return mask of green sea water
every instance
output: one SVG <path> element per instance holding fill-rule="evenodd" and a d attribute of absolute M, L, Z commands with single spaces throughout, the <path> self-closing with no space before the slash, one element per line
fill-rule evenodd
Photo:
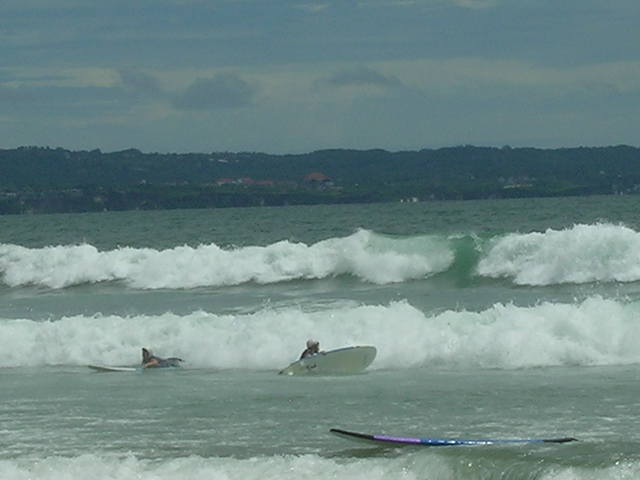
<path fill-rule="evenodd" d="M 640 373 L 640 252 L 639 197 L 604 197 L 241 209 L 108 212 L 90 215 L 0 216 L 0 479 L 94 478 L 98 479 L 395 478 L 445 479 L 452 478 L 637 478 L 640 473 Z M 283 377 L 276 372 L 298 357 L 309 337 L 317 338 L 324 349 L 366 343 L 379 349 L 375 362 L 362 375 Z M 329 434 L 330 428 L 408 436 L 482 439 L 576 437 L 575 443 L 505 446 L 387 448 L 348 441 Z M 96 373 L 87 364 L 138 365 L 143 345 L 160 355 L 184 357 L 184 369 L 122 373 Z"/>

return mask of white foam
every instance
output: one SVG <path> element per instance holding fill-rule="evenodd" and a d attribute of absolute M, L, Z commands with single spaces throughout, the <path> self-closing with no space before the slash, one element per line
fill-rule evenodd
<path fill-rule="evenodd" d="M 453 261 L 453 254 L 446 242 L 433 237 L 420 237 L 416 240 L 389 239 L 365 230 L 361 230 L 348 237 L 328 239 L 312 245 L 282 241 L 266 246 L 253 246 L 231 249 L 224 249 L 215 244 L 203 245 L 197 247 L 181 246 L 164 250 L 128 248 L 100 251 L 92 245 L 59 246 L 31 249 L 15 245 L 0 244 L 0 273 L 5 284 L 12 287 L 34 285 L 57 289 L 79 284 L 109 281 L 123 281 L 135 288 L 148 289 L 236 285 L 249 282 L 273 283 L 299 279 L 318 279 L 342 275 L 352 275 L 368 282 L 383 284 L 424 277 L 447 269 Z"/>
<path fill-rule="evenodd" d="M 481 312 L 451 310 L 435 314 L 424 313 L 405 302 L 395 302 L 388 305 L 338 305 L 318 311 L 307 311 L 300 308 L 266 309 L 250 314 L 222 315 L 201 311 L 182 316 L 171 313 L 125 317 L 109 315 L 63 317 L 54 321 L 0 320 L 0 335 L 6 345 L 0 350 L 0 367 L 52 365 L 84 365 L 90 363 L 132 365 L 140 362 L 140 347 L 152 347 L 159 356 L 178 356 L 186 359 L 191 368 L 228 368 L 274 370 L 282 368 L 299 355 L 308 337 L 319 338 L 323 349 L 368 343 L 378 348 L 378 355 L 371 368 L 402 368 L 426 366 L 512 368 L 563 365 L 603 365 L 640 363 L 640 325 L 637 321 L 638 305 L 594 297 L 574 304 L 545 303 L 531 307 L 498 304 Z"/>
<path fill-rule="evenodd" d="M 436 451 L 424 451 L 393 457 L 385 456 L 369 458 L 346 458 L 338 460 L 315 455 L 258 457 L 249 459 L 188 457 L 159 461 L 144 460 L 129 456 L 124 458 L 90 454 L 74 457 L 50 457 L 41 459 L 15 460 L 0 460 L 0 477 L 4 480 L 57 480 L 61 479 L 124 480 L 172 480 L 179 479 L 202 480 L 320 480 L 342 478 L 354 480 L 366 480 L 435 478 L 443 480 L 465 478 L 493 478 L 501 471 L 508 471 L 519 478 L 542 478 L 546 480 L 607 479 L 636 479 L 640 473 L 640 465 L 636 462 L 616 462 L 610 466 L 594 467 L 578 467 L 550 462 L 529 462 L 506 457 L 496 459 L 494 455 L 486 459 L 481 456 L 471 456 L 468 449 L 466 457 L 443 455 Z"/>
<path fill-rule="evenodd" d="M 602 224 L 578 225 L 571 228 L 562 230 L 548 230 L 543 233 L 509 234 L 496 239 L 478 265 L 477 272 L 481 275 L 494 278 L 501 277 L 512 278 L 515 283 L 523 285 L 549 285 L 567 283 L 582 283 L 598 281 L 616 281 L 627 282 L 640 280 L 640 233 L 622 225 Z"/>
<path fill-rule="evenodd" d="M 205 458 L 194 456 L 164 461 L 141 460 L 131 457 L 120 458 L 88 454 L 73 458 L 55 457 L 46 458 L 38 461 L 0 461 L 0 477 L 4 480 L 40 480 L 79 479 L 90 478 L 94 480 L 173 480 L 180 478 L 195 480 L 247 480 L 251 479 L 266 480 L 286 480 L 344 478 L 370 480 L 389 478 L 394 473 L 394 469 L 407 462 L 400 460 L 355 460 L 339 462 L 314 455 L 261 457 L 244 460 L 229 458 Z"/>

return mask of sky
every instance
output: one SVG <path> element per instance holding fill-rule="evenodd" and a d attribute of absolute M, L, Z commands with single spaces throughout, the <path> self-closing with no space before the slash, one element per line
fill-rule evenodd
<path fill-rule="evenodd" d="M 136 148 L 146 152 L 232 152 L 301 153 L 330 148 L 383 149 L 394 151 L 464 145 L 555 148 L 581 146 L 640 145 L 640 0 L 58 0 L 0 0 L 0 149 L 27 145 L 110 151 Z"/>

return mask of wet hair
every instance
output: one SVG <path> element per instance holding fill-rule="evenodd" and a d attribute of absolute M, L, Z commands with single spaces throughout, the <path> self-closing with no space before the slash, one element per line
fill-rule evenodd
<path fill-rule="evenodd" d="M 145 363 L 151 359 L 153 355 L 152 354 L 151 350 L 147 350 L 149 349 L 143 347 L 142 350 L 143 363 Z"/>

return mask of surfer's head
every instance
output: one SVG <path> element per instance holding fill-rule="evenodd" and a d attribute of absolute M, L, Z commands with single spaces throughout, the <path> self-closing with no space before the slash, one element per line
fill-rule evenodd
<path fill-rule="evenodd" d="M 319 342 L 315 340 L 311 339 L 308 339 L 306 343 L 307 348 L 312 348 L 316 346 L 319 346 Z"/>
<path fill-rule="evenodd" d="M 142 348 L 142 357 L 143 363 L 144 363 L 148 362 L 152 355 L 152 352 L 146 348 Z"/>

